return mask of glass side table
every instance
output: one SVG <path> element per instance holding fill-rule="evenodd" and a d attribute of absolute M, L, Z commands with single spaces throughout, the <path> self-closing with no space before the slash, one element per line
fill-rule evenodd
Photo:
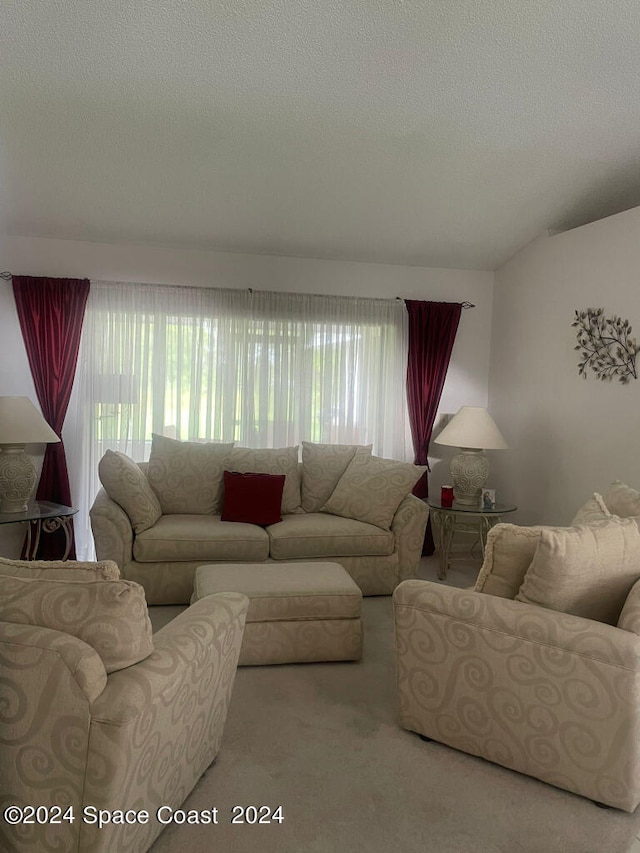
<path fill-rule="evenodd" d="M 27 532 L 25 548 L 25 556 L 27 560 L 34 560 L 36 556 L 42 532 L 52 533 L 59 529 L 63 530 L 65 537 L 65 547 L 62 560 L 67 559 L 71 546 L 71 519 L 78 511 L 77 509 L 48 501 L 36 501 L 29 503 L 27 510 L 15 513 L 0 513 L 0 524 L 22 523 L 27 525 Z"/>
<path fill-rule="evenodd" d="M 455 532 L 476 533 L 479 537 L 483 558 L 486 542 L 486 537 L 489 530 L 496 524 L 502 521 L 502 516 L 515 511 L 518 508 L 514 505 L 496 503 L 495 507 L 491 509 L 461 505 L 455 503 L 450 507 L 443 507 L 439 498 L 426 500 L 431 512 L 432 520 L 438 529 L 438 548 L 440 556 L 440 567 L 438 573 L 438 579 L 445 579 L 451 560 L 451 546 Z"/>

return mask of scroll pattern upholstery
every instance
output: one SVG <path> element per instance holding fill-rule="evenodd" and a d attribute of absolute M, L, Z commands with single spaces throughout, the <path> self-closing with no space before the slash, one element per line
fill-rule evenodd
<path fill-rule="evenodd" d="M 97 562 L 85 562 L 72 560 L 64 561 L 51 561 L 43 560 L 29 561 L 0 558 L 0 575 L 7 575 L 15 577 L 39 578 L 51 580 L 58 580 L 75 579 L 87 581 L 96 580 L 117 580 L 120 576 L 119 568 L 115 562 L 108 560 Z"/>
<path fill-rule="evenodd" d="M 96 652 L 77 638 L 46 628 L 0 622 L 0 669 L 3 675 L 0 690 L 0 809 L 13 805 L 74 806 L 76 813 L 81 804 L 90 725 L 90 703 L 106 684 L 107 676 Z M 0 849 L 14 853 L 33 851 L 43 853 L 78 850 L 80 828 L 78 819 L 72 824 L 13 827 L 0 820 Z"/>
<path fill-rule="evenodd" d="M 393 534 L 374 525 L 352 519 L 321 513 L 305 513 L 291 516 L 284 521 L 270 526 L 267 530 L 270 542 L 269 551 L 273 559 L 305 559 L 309 557 L 319 557 L 332 558 L 336 556 L 388 555 L 393 552 L 395 543 Z"/>
<path fill-rule="evenodd" d="M 136 463 L 123 453 L 107 450 L 99 463 L 99 479 L 113 500 L 119 504 L 129 516 L 134 532 L 139 533 L 153 526 L 163 514 L 160 503 L 147 478 Z"/>
<path fill-rule="evenodd" d="M 91 522 L 98 559 L 110 559 L 117 563 L 123 577 L 138 582 L 144 587 L 148 605 L 187 604 L 191 597 L 194 573 L 203 560 L 183 560 L 179 562 L 167 559 L 144 563 L 133 559 L 133 532 L 129 519 L 119 505 L 110 499 L 105 490 L 101 488 L 91 509 Z M 393 518 L 390 528 L 394 539 L 394 550 L 390 555 L 358 556 L 331 555 L 331 560 L 341 564 L 361 588 L 364 595 L 383 595 L 391 593 L 399 581 L 415 574 L 420 559 L 428 515 L 428 505 L 413 495 L 407 495 L 402 501 Z M 325 556 L 304 558 L 324 561 L 329 558 Z M 140 463 L 141 470 L 145 471 L 146 463 Z M 298 556 L 284 561 L 299 561 Z M 229 562 L 228 556 L 220 561 Z M 203 562 L 216 562 L 209 558 Z"/>
<path fill-rule="evenodd" d="M 17 853 L 113 853 L 119 851 L 138 853 L 147 849 L 163 828 L 153 817 L 159 804 L 178 808 L 219 751 L 241 645 L 248 599 L 235 593 L 203 598 L 154 635 L 155 650 L 146 660 L 108 676 L 103 690 L 92 703 L 76 674 L 83 654 L 92 652 L 81 641 L 46 629 L 0 624 L 0 660 L 6 677 L 1 696 L 10 699 L 0 703 L 0 765 L 4 770 L 2 803 L 73 805 L 77 815 L 86 804 L 105 809 L 146 808 L 152 817 L 148 825 L 113 826 L 101 828 L 82 823 L 27 827 L 25 833 L 0 823 L 0 848 Z M 64 658 L 55 643 L 69 644 L 69 651 Z M 38 629 L 42 635 L 34 651 L 34 638 Z"/>
<path fill-rule="evenodd" d="M 221 507 L 223 478 L 223 472 L 227 466 L 233 445 L 210 442 L 184 442 L 154 434 L 147 472 L 148 481 L 158 498 L 163 514 L 196 513 L 206 514 L 219 512 Z"/>
<path fill-rule="evenodd" d="M 152 630 L 143 589 L 139 584 L 123 580 L 107 581 L 94 579 L 90 581 L 78 580 L 47 580 L 40 577 L 30 578 L 5 576 L 0 587 L 0 620 L 7 622 L 42 626 L 76 636 L 97 651 L 108 673 L 127 667 L 147 657 L 153 651 Z"/>
<path fill-rule="evenodd" d="M 292 662 L 309 662 L 359 660 L 362 656 L 362 623 L 360 618 L 347 618 L 345 619 L 322 619 L 291 621 L 264 621 L 247 623 L 239 661 L 239 665 L 254 665 L 277 664 Z"/>
<path fill-rule="evenodd" d="M 302 448 L 301 494 L 302 508 L 307 512 L 318 512 L 330 497 L 348 466 L 357 452 L 366 455 L 371 456 L 372 446 L 321 444 L 303 441 Z"/>
<path fill-rule="evenodd" d="M 640 637 L 616 627 L 518 602 L 412 579 L 401 584 L 394 594 L 401 722 L 404 727 L 444 743 L 592 799 L 631 812 L 640 803 Z"/>
<path fill-rule="evenodd" d="M 398 563 L 397 583 L 414 575 L 421 556 L 429 510 L 425 502 L 413 495 L 407 495 L 401 503 L 392 521 L 391 528 L 395 538 Z"/>
<path fill-rule="evenodd" d="M 233 446 L 229 460 L 229 470 L 240 473 L 285 474 L 285 482 L 282 499 L 282 514 L 301 512 L 300 475 L 300 470 L 298 462 L 298 446 L 269 449 L 257 449 Z"/>
<path fill-rule="evenodd" d="M 124 510 L 114 501 L 109 497 L 105 489 L 101 488 L 98 492 L 90 511 L 91 524 L 95 547 L 98 560 L 108 559 L 114 561 L 118 566 L 123 577 L 127 577 L 124 568 L 133 558 L 133 530 L 129 519 Z M 148 598 L 148 603 L 152 603 Z"/>
<path fill-rule="evenodd" d="M 373 524 L 384 529 L 389 529 L 396 511 L 405 496 L 409 493 L 426 470 L 426 466 L 417 466 L 407 463 L 356 453 L 334 491 L 322 510 L 337 515 Z"/>

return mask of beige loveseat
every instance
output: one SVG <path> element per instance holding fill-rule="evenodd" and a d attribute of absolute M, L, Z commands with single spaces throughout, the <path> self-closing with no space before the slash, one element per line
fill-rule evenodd
<path fill-rule="evenodd" d="M 248 599 L 234 592 L 202 598 L 153 636 L 142 589 L 136 584 L 118 579 L 118 568 L 112 563 L 26 563 L 0 559 L 0 653 L 2 676 L 2 731 L 0 739 L 0 811 L 12 806 L 23 809 L 24 824 L 0 821 L 0 850 L 16 853 L 59 851 L 66 853 L 146 852 L 220 750 L 242 640 Z"/>
<path fill-rule="evenodd" d="M 616 482 L 602 498 L 598 494 L 579 512 L 570 528 L 521 527 L 501 523 L 489 531 L 484 563 L 474 590 L 459 589 L 412 579 L 399 585 L 394 594 L 401 724 L 407 729 L 601 803 L 631 812 L 640 804 L 640 493 Z"/>
<path fill-rule="evenodd" d="M 122 454 L 107 452 L 100 465 L 102 485 L 90 512 L 97 557 L 116 561 L 122 576 L 143 585 L 149 605 L 190 603 L 195 570 L 201 564 L 328 561 L 337 562 L 347 570 L 365 595 L 390 594 L 401 580 L 415 576 L 420 559 L 429 507 L 410 493 L 425 468 L 373 456 L 367 446 L 326 445 L 303 442 L 300 463 L 297 446 L 267 451 L 209 443 L 181 442 L 155 435 L 149 463 L 134 463 Z M 220 519 L 224 508 L 223 471 L 254 472 L 285 476 L 281 507 L 283 520 L 266 526 Z"/>

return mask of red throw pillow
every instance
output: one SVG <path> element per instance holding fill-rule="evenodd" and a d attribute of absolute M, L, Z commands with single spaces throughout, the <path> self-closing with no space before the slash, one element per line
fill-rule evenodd
<path fill-rule="evenodd" d="M 251 523 L 262 526 L 267 526 L 281 521 L 281 504 L 286 475 L 275 475 L 260 473 L 241 473 L 224 471 L 224 499 L 221 520 L 226 521 Z"/>

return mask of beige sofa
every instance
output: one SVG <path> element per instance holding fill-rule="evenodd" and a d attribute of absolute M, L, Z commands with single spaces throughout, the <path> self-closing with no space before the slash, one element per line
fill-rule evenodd
<path fill-rule="evenodd" d="M 401 724 L 407 729 L 601 803 L 631 812 L 640 804 L 640 531 L 640 493 L 616 482 L 602 499 L 598 494 L 582 508 L 570 528 L 519 527 L 501 523 L 489 532 L 484 563 L 474 590 L 459 589 L 412 579 L 397 586 L 394 597 Z"/>
<path fill-rule="evenodd" d="M 220 749 L 242 641 L 248 598 L 235 593 L 208 596 L 193 605 L 153 636 L 142 589 L 136 584 L 120 580 L 114 563 L 28 563 L 0 560 L 0 659 L 2 663 L 3 728 L 0 740 L 0 807 L 44 807 L 37 816 L 25 810 L 25 825 L 0 821 L 0 849 L 16 853 L 54 850 L 69 853 L 141 853 L 149 848 L 172 812 L 179 808 Z M 126 825 L 115 825 L 117 811 L 133 810 Z M 99 827 L 99 810 L 109 811 L 115 821 Z M 157 808 L 166 807 L 158 820 Z"/>
<path fill-rule="evenodd" d="M 150 460 L 136 465 L 121 454 L 107 453 L 101 463 L 102 486 L 90 511 L 97 558 L 116 561 L 123 577 L 143 585 L 149 605 L 190 603 L 195 569 L 202 564 L 329 561 L 337 562 L 346 569 L 365 595 L 390 594 L 401 580 L 415 576 L 420 559 L 429 508 L 410 492 L 425 468 L 372 456 L 368 447 L 303 443 L 301 463 L 297 447 L 274 450 L 253 450 L 222 445 L 179 442 L 155 435 Z M 285 474 L 281 521 L 266 526 L 220 519 L 224 508 L 223 470 Z"/>

